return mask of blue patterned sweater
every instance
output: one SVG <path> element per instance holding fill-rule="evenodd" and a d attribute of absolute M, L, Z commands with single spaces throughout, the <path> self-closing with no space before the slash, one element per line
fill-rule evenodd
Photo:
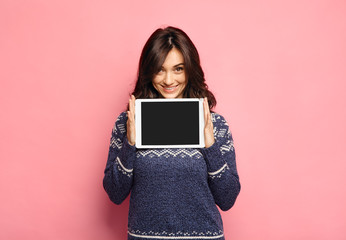
<path fill-rule="evenodd" d="M 119 204 L 131 193 L 128 220 L 128 240 L 159 239 L 193 239 L 197 240 L 206 239 L 214 239 L 223 240 L 224 236 L 221 216 L 216 204 L 223 211 L 230 209 L 235 202 L 240 190 L 240 185 L 237 171 L 232 137 L 227 123 L 223 117 L 215 113 L 211 113 L 214 129 L 215 142 L 210 148 L 195 149 L 191 148 L 149 149 L 137 149 L 129 144 L 126 135 L 126 127 L 127 115 L 125 111 L 119 115 L 112 132 L 109 153 L 103 183 L 104 188 L 112 202 Z"/>

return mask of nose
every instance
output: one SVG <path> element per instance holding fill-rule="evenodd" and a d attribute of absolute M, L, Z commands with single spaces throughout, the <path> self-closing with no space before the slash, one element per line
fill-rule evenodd
<path fill-rule="evenodd" d="M 172 73 L 168 71 L 165 76 L 164 81 L 163 81 L 165 85 L 169 85 L 168 86 L 173 84 L 174 82 L 173 75 Z"/>

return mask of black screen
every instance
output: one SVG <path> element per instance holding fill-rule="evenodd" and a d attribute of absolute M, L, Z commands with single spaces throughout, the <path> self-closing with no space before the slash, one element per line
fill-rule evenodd
<path fill-rule="evenodd" d="M 141 102 L 142 114 L 142 145 L 188 145 L 199 144 L 199 102 Z"/>

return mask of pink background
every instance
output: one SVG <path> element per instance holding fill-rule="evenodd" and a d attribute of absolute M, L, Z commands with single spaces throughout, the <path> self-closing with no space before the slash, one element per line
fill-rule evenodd
<path fill-rule="evenodd" d="M 341 0 L 245 1 L 147 1 L 68 0 L 50 1 L 1 0 L 0 5 L 0 101 L 1 105 L 0 132 L 0 239 L 62 239 L 89 240 L 126 239 L 128 200 L 119 207 L 111 203 L 102 187 L 103 172 L 106 162 L 110 135 L 115 119 L 124 108 L 134 84 L 140 52 L 149 35 L 158 27 L 169 25 L 177 26 L 186 31 L 198 48 L 208 83 L 218 100 L 216 111 L 222 114 L 230 124 L 236 147 L 238 168 L 243 188 L 234 207 L 223 215 L 226 238 L 235 240 L 346 239 L 346 96 L 346 2 Z"/>

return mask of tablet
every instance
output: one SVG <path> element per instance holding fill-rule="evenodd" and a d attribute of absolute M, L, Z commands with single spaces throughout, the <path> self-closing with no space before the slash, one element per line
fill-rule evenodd
<path fill-rule="evenodd" d="M 136 99 L 135 104 L 136 143 L 136 148 L 201 148 L 205 146 L 204 141 L 204 124 L 203 99 L 193 98 L 183 98 L 181 99 Z"/>

